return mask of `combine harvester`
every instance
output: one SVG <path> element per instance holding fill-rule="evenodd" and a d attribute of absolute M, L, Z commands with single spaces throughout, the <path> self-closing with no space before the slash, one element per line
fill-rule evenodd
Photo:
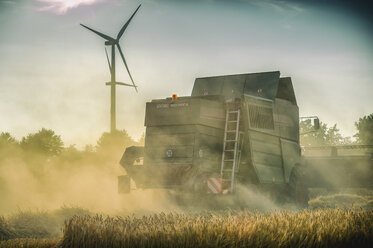
<path fill-rule="evenodd" d="M 302 157 L 299 141 L 299 112 L 291 78 L 287 77 L 281 78 L 279 71 L 199 78 L 195 80 L 191 96 L 181 97 L 174 95 L 170 98 L 153 100 L 146 104 L 145 124 L 146 128 L 145 147 L 130 147 L 126 149 L 120 162 L 128 174 L 118 178 L 118 189 L 120 193 L 129 193 L 131 178 L 135 183 L 137 189 L 164 188 L 175 190 L 181 195 L 187 192 L 207 197 L 219 195 L 231 195 L 237 193 L 238 186 L 263 190 L 271 192 L 279 198 L 290 198 L 300 206 L 306 206 L 308 202 L 308 186 L 313 180 L 309 175 L 319 176 L 316 172 L 317 166 L 310 173 L 308 167 L 313 165 L 328 166 L 329 161 L 327 157 Z M 364 155 L 360 160 L 367 161 L 371 170 L 372 158 Z M 315 119 L 315 127 L 318 127 L 318 119 Z"/>

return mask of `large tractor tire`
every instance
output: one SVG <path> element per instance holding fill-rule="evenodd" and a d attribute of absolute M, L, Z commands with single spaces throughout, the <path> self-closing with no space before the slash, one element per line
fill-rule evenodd
<path fill-rule="evenodd" d="M 290 196 L 293 202 L 297 207 L 302 208 L 308 208 L 309 193 L 305 174 L 305 170 L 303 166 L 299 164 L 296 164 L 293 169 L 290 176 L 289 183 L 289 190 Z"/>

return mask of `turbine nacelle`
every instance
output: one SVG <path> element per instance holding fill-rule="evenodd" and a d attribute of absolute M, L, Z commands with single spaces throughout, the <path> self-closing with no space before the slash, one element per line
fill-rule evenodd
<path fill-rule="evenodd" d="M 105 41 L 105 45 L 107 46 L 114 45 L 118 44 L 118 41 Z"/>

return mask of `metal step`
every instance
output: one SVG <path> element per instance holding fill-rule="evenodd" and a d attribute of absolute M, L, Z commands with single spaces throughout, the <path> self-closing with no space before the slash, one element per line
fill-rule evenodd
<path fill-rule="evenodd" d="M 242 152 L 237 149 L 240 148 L 239 144 L 239 135 L 240 113 L 240 109 L 227 109 L 226 113 L 226 117 L 224 137 L 222 157 L 221 166 L 221 179 L 224 181 L 230 182 L 229 189 L 230 192 L 233 192 L 235 184 L 234 183 L 235 176 L 238 159 L 241 153 Z M 228 143 L 234 142 L 234 149 L 226 149 Z M 228 140 L 227 137 L 228 134 L 234 134 L 236 138 Z M 226 153 L 231 153 L 226 156 L 232 156 L 233 151 L 233 159 L 225 159 Z M 233 127 L 228 123 L 236 123 L 234 129 L 230 129 Z"/>

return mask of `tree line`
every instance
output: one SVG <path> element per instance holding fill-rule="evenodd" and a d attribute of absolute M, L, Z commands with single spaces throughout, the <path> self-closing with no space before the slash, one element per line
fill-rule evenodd
<path fill-rule="evenodd" d="M 61 136 L 50 129 L 43 128 L 35 133 L 31 133 L 24 137 L 18 140 L 8 132 L 2 132 L 0 135 L 0 163 L 13 158 L 18 158 L 29 163 L 35 162 L 55 161 L 59 159 L 59 165 L 61 160 L 68 161 L 76 161 L 89 158 L 101 158 L 98 160 L 118 160 L 126 147 L 134 145 L 143 145 L 144 141 L 144 133 L 138 142 L 136 141 L 128 135 L 127 130 L 117 130 L 111 133 L 105 132 L 102 134 L 95 145 L 87 145 L 82 149 L 77 149 L 75 145 L 65 146 Z"/>
<path fill-rule="evenodd" d="M 97 153 L 104 156 L 110 156 L 115 155 L 120 157 L 124 150 L 127 146 L 144 144 L 144 133 L 139 141 L 133 140 L 128 134 L 126 130 L 117 130 L 111 133 L 105 131 L 98 140 L 96 145 L 86 145 L 83 150 L 79 150 L 73 145 L 65 147 L 61 136 L 56 134 L 53 130 L 43 128 L 37 132 L 29 134 L 20 140 L 15 139 L 9 132 L 2 132 L 0 135 L 0 159 L 9 156 L 36 156 L 45 158 L 59 156 L 81 156 L 89 154 Z M 301 145 L 306 146 L 343 145 L 350 144 L 364 144 L 373 145 L 373 113 L 359 119 L 355 124 L 357 132 L 354 136 L 354 142 L 351 137 L 343 137 L 336 124 L 330 127 L 327 124 L 320 122 L 320 129 L 314 130 L 311 120 L 305 120 L 300 122 L 300 139 Z"/>
<path fill-rule="evenodd" d="M 357 133 L 353 135 L 354 140 L 350 137 L 343 137 L 343 136 L 335 123 L 331 128 L 327 124 L 320 122 L 320 128 L 316 131 L 310 119 L 305 120 L 300 122 L 300 141 L 301 145 L 306 146 L 324 146 L 347 145 L 357 144 L 366 145 L 373 145 L 373 113 L 371 114 L 360 118 L 356 123 L 355 121 L 355 126 L 357 130 Z"/>

